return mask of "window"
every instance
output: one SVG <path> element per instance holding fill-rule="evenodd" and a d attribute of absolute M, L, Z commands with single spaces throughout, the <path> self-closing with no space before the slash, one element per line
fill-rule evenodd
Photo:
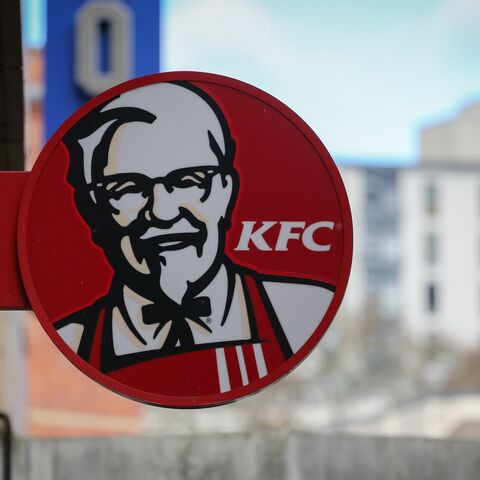
<path fill-rule="evenodd" d="M 435 264 L 438 260 L 438 236 L 433 233 L 428 233 L 425 238 L 425 259 L 427 263 L 431 264 Z"/>
<path fill-rule="evenodd" d="M 437 311 L 438 309 L 438 293 L 437 288 L 435 284 L 432 283 L 427 285 L 426 295 L 427 297 L 427 310 L 432 313 Z"/>
<path fill-rule="evenodd" d="M 438 211 L 438 190 L 435 184 L 430 183 L 426 185 L 425 194 L 425 210 L 427 214 L 431 215 L 435 215 Z"/>

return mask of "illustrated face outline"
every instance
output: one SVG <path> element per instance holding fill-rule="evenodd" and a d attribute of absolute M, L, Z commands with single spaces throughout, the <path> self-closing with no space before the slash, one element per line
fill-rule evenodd
<path fill-rule="evenodd" d="M 99 242 L 119 277 L 128 285 L 153 301 L 164 294 L 179 305 L 187 292 L 192 295 L 210 280 L 223 253 L 227 228 L 237 189 L 236 173 L 231 165 L 232 158 L 226 158 L 232 141 L 226 122 L 198 92 L 184 86 L 169 84 L 150 85 L 150 100 L 146 101 L 146 94 L 140 89 L 113 100 L 101 112 L 106 113 L 125 108 L 141 109 L 154 116 L 153 121 L 125 121 L 117 125 L 114 120 L 108 121 L 86 138 L 79 141 L 84 153 L 84 175 L 89 196 L 93 199 L 96 221 L 92 231 L 102 234 L 103 239 Z"/>

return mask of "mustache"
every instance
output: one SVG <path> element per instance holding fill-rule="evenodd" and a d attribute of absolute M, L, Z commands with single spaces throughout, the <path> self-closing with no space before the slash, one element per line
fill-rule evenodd
<path fill-rule="evenodd" d="M 179 235 L 186 234 L 194 234 L 199 233 L 200 229 L 184 218 L 182 218 L 172 225 L 165 228 L 161 228 L 158 226 L 150 226 L 143 235 L 140 236 L 140 239 L 145 240 L 157 237 L 166 237 Z"/>
<path fill-rule="evenodd" d="M 206 229 L 205 223 L 198 219 L 186 208 L 180 207 L 178 215 L 170 220 L 165 220 L 159 219 L 153 216 L 151 220 L 147 220 L 144 215 L 141 215 L 126 228 L 128 235 L 134 237 L 145 240 L 163 234 L 195 233 Z"/>
<path fill-rule="evenodd" d="M 202 255 L 203 247 L 207 237 L 207 228 L 206 224 L 197 218 L 188 210 L 180 207 L 178 216 L 168 221 L 156 219 L 149 220 L 145 219 L 139 219 L 129 227 L 129 235 L 135 245 L 134 250 L 139 253 L 141 257 L 148 258 L 152 253 L 156 257 L 165 251 L 170 250 L 177 250 L 192 245 L 196 248 L 198 257 Z"/>

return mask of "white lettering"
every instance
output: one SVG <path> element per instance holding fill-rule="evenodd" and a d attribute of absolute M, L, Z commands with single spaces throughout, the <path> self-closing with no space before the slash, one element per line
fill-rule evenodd
<path fill-rule="evenodd" d="M 310 250 L 319 252 L 322 251 L 329 251 L 331 247 L 331 244 L 324 245 L 316 243 L 313 238 L 315 232 L 322 228 L 326 228 L 333 231 L 334 223 L 335 222 L 323 221 L 312 224 L 304 230 L 302 237 L 302 241 L 305 247 Z"/>
<path fill-rule="evenodd" d="M 291 232 L 295 228 L 300 228 L 302 231 L 305 227 L 305 222 L 299 222 L 281 221 L 280 224 L 281 225 L 279 234 L 275 248 L 275 251 L 287 251 L 288 249 L 287 243 L 291 239 L 299 239 L 301 232 Z"/>
<path fill-rule="evenodd" d="M 278 222 L 274 221 L 263 221 L 262 226 L 258 228 L 255 232 L 253 231 L 256 221 L 242 221 L 243 227 L 240 239 L 235 251 L 249 251 L 249 246 L 250 240 L 259 250 L 266 251 L 271 251 L 272 249 L 267 243 L 263 237 L 263 234 Z"/>
<path fill-rule="evenodd" d="M 304 247 L 311 251 L 318 252 L 325 252 L 331 250 L 331 244 L 322 244 L 315 241 L 314 236 L 318 230 L 323 229 L 333 230 L 335 223 L 330 221 L 318 221 L 306 227 L 306 222 L 298 221 L 262 221 L 260 226 L 255 230 L 257 223 L 256 221 L 242 221 L 243 229 L 238 244 L 234 251 L 249 251 L 251 242 L 258 250 L 265 251 L 288 251 L 288 244 L 290 240 L 301 240 Z M 267 231 L 279 223 L 280 227 L 274 249 L 268 244 L 263 236 Z"/>

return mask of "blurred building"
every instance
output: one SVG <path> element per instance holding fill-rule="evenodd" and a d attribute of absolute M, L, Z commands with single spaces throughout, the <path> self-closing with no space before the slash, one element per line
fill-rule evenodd
<path fill-rule="evenodd" d="M 354 222 L 354 259 L 351 278 L 342 311 L 349 316 L 357 316 L 366 312 L 380 316 L 388 330 L 403 328 L 414 340 L 425 342 L 436 340 L 461 348 L 471 348 L 479 345 L 480 335 L 480 102 L 464 108 L 457 118 L 424 129 L 420 132 L 421 146 L 419 163 L 412 167 L 387 168 L 381 167 L 346 166 L 341 169 L 349 195 Z"/>
<path fill-rule="evenodd" d="M 414 168 L 403 169 L 398 172 L 401 232 L 400 239 L 401 272 L 399 290 L 403 306 L 401 313 L 402 322 L 413 337 L 445 341 L 459 347 L 466 348 L 478 346 L 480 339 L 480 102 L 467 107 L 455 119 L 428 127 L 421 132 L 420 164 Z"/>
<path fill-rule="evenodd" d="M 354 257 L 348 291 L 342 309 L 346 314 L 357 316 L 365 312 L 374 310 L 393 326 L 398 318 L 401 302 L 398 295 L 399 253 L 399 229 L 397 180 L 398 169 L 390 167 L 342 166 L 341 171 L 348 193 L 354 225 Z"/>
<path fill-rule="evenodd" d="M 480 159 L 480 137 L 478 129 L 480 124 L 480 102 L 474 102 L 463 109 L 457 117 L 425 128 L 421 131 L 420 136 L 421 159 L 422 163 L 431 164 L 449 164 L 458 165 L 462 163 L 479 165 Z"/>

